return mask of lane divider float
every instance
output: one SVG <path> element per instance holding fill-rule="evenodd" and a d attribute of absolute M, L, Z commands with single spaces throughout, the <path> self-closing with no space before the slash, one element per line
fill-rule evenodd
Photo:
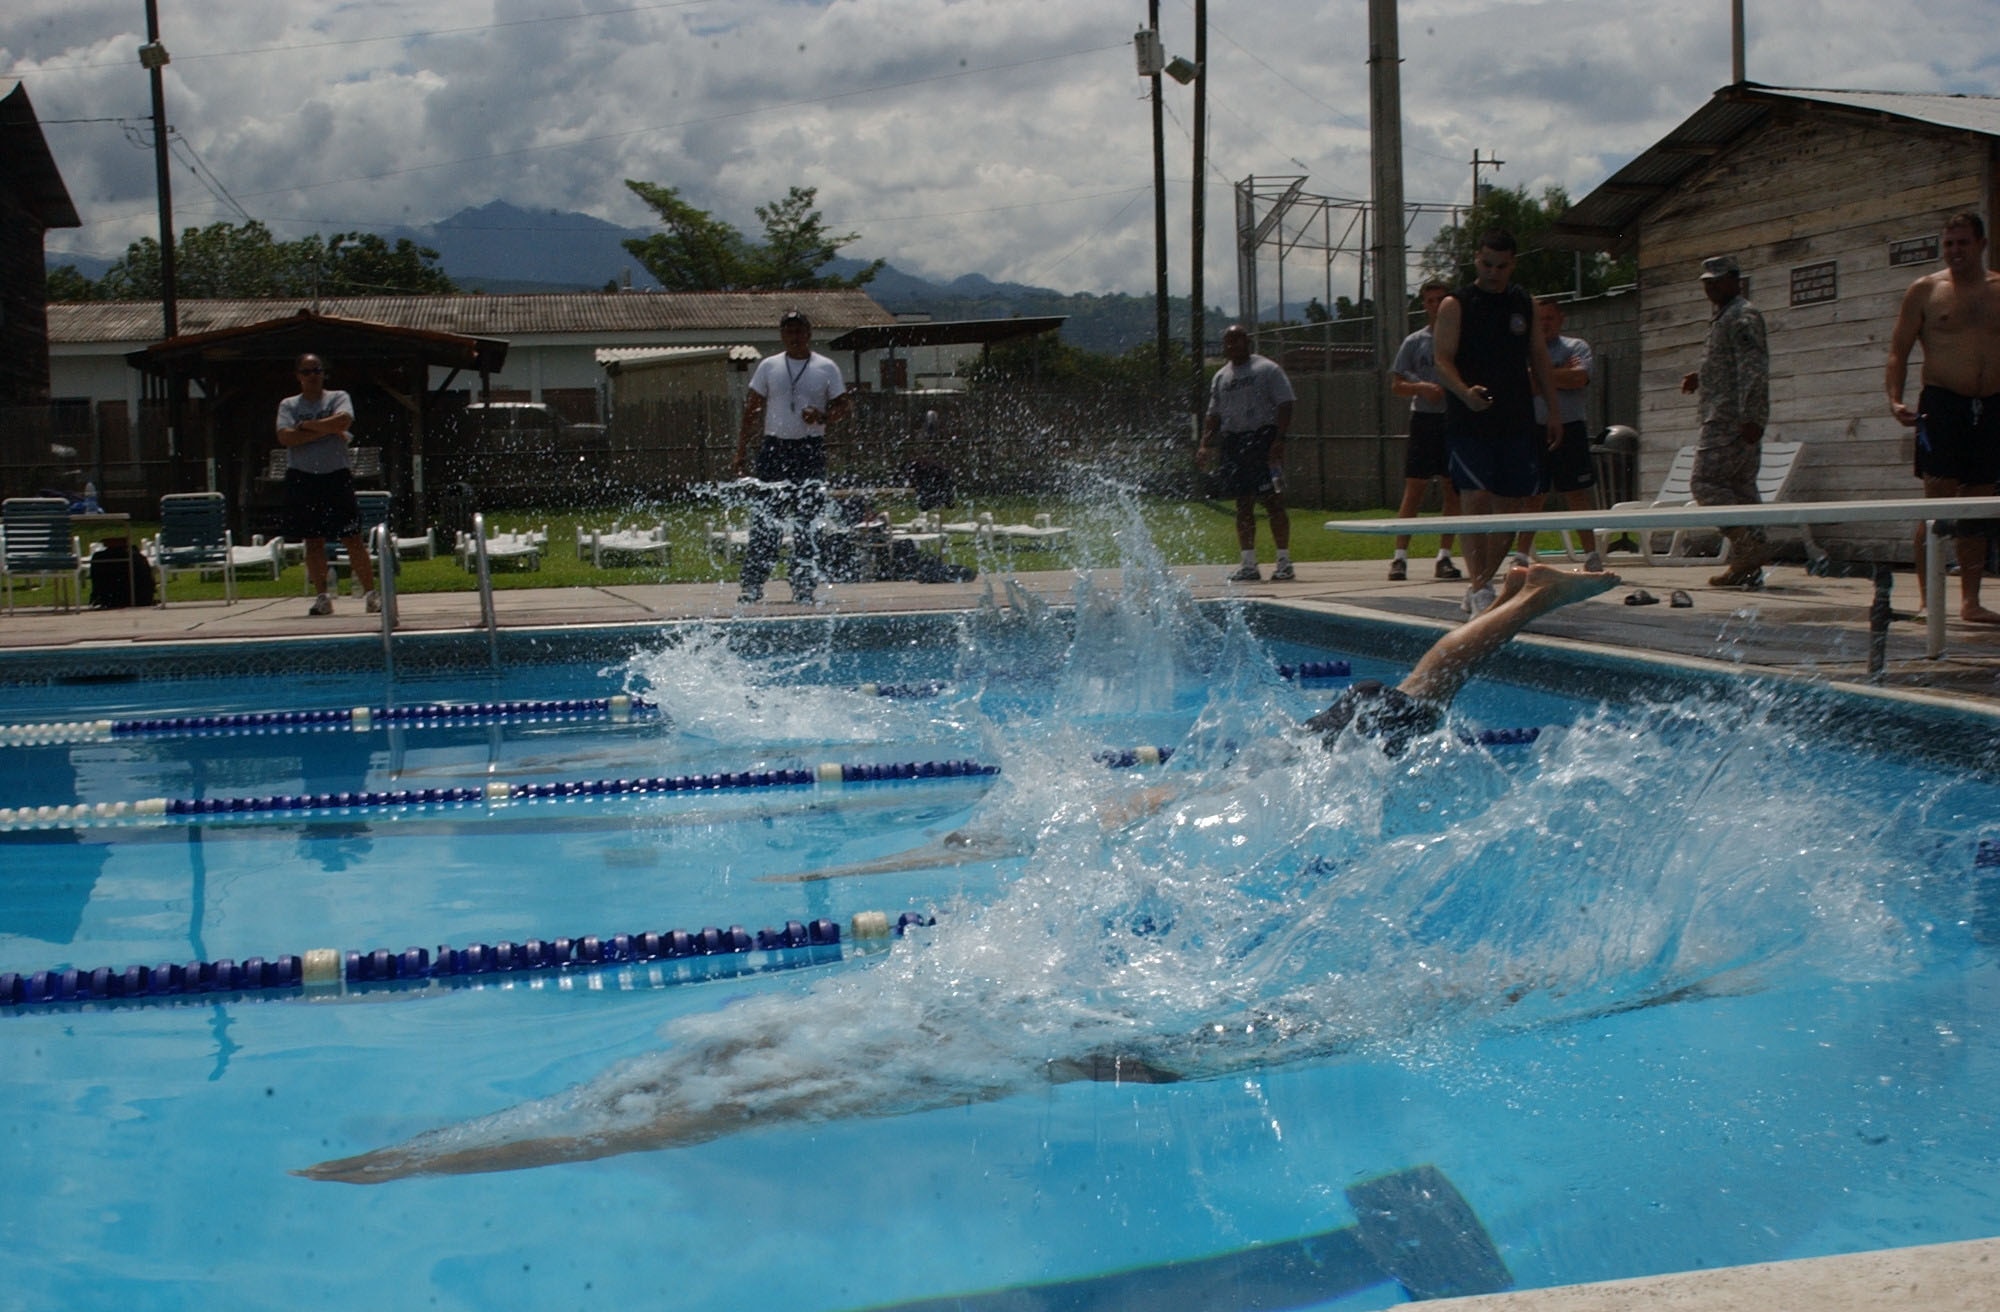
<path fill-rule="evenodd" d="M 670 931 L 438 947 L 347 951 L 325 948 L 268 957 L 82 969 L 61 967 L 41 971 L 0 973 L 0 1014 L 53 1005 L 295 998 L 323 999 L 380 990 L 409 992 L 502 984 L 603 987 L 600 972 L 615 972 L 614 988 L 644 988 L 822 964 L 881 949 L 913 928 L 935 924 L 934 917 L 906 910 L 893 920 L 883 911 L 863 911 L 852 916 L 846 938 L 834 920 L 787 921 L 782 928 L 749 932 L 739 925 Z"/>

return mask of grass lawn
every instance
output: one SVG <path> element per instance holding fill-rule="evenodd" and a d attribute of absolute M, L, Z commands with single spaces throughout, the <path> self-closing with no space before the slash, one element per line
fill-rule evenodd
<path fill-rule="evenodd" d="M 549 544 L 537 571 L 496 563 L 493 581 L 496 589 L 710 582 L 735 578 L 737 567 L 712 561 L 705 542 L 707 523 L 719 517 L 713 506 L 671 506 L 659 511 L 624 512 L 568 510 L 495 512 L 487 516 L 489 531 L 547 530 Z M 987 572 L 1111 564 L 1119 559 L 1114 536 L 1127 526 L 1118 506 L 1052 498 L 1037 500 L 1023 498 L 963 503 L 948 516 L 971 518 L 975 512 L 991 512 L 998 523 L 1031 522 L 1038 512 L 1074 529 L 1071 545 L 1062 551 L 1002 551 L 987 561 L 970 541 L 947 546 L 946 559 Z M 1154 500 L 1140 504 L 1148 533 L 1168 564 L 1232 564 L 1237 560 L 1232 503 Z M 1393 551 L 1390 537 L 1332 534 L 1321 527 L 1327 518 L 1389 517 L 1390 511 L 1359 512 L 1292 508 L 1292 555 L 1298 561 L 1386 559 Z M 577 527 L 607 529 L 615 524 L 649 526 L 664 524 L 672 547 L 671 564 L 664 568 L 653 562 L 594 567 L 573 549 Z M 455 562 L 446 542 L 435 560 L 404 560 L 397 578 L 400 594 L 473 590 L 475 577 Z M 247 597 L 304 597 L 304 566 L 293 562 L 278 580 L 238 575 L 238 594 Z M 175 602 L 220 599 L 222 581 L 177 575 L 170 592 Z M 1274 550 L 1260 509 L 1258 531 L 1260 557 L 1268 563 Z M 158 525 L 135 523 L 127 529 L 134 541 L 156 534 Z M 1418 540 L 1417 549 L 1426 556 L 1435 549 L 1435 541 Z M 910 507 L 890 507 L 894 517 L 908 517 Z M 1559 546 L 1556 535 L 1544 535 L 1544 546 Z"/>

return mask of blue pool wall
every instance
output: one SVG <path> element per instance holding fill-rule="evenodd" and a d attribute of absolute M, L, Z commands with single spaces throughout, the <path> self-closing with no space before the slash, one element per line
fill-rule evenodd
<path fill-rule="evenodd" d="M 1831 682 L 1822 677 L 1753 671 L 1724 662 L 1658 657 L 1536 637 L 1532 634 L 1507 646 L 1480 671 L 1480 677 L 1568 697 L 1659 703 L 1703 696 L 1729 698 L 1752 686 L 1782 690 L 1789 715 L 1809 719 L 1831 743 L 1893 753 L 1973 772 L 2000 771 L 2000 708 L 1941 696 Z M 239 677 L 290 680 L 319 675 L 379 675 L 383 667 L 379 634 L 223 642 L 90 644 L 0 653 L 0 690 L 59 689 L 135 682 Z M 751 658 L 898 649 L 933 649 L 954 644 L 966 612 L 942 612 L 729 620 L 722 622 L 738 651 Z M 1447 625 L 1314 606 L 1261 602 L 1208 602 L 1206 608 L 1240 607 L 1251 631 L 1267 641 L 1296 643 L 1405 666 L 1415 662 Z M 683 620 L 652 624 L 504 630 L 498 636 L 499 665 L 505 670 L 596 661 L 612 666 L 683 631 L 716 629 L 716 620 Z M 395 648 L 398 680 L 487 673 L 493 665 L 484 631 L 400 634 Z M 65 709 L 59 697 L 48 700 L 48 719 L 62 719 Z"/>

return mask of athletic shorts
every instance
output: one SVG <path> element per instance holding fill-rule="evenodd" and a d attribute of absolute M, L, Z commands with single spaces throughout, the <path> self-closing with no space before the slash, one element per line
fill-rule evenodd
<path fill-rule="evenodd" d="M 1916 476 L 1949 479 L 1970 487 L 2000 483 L 2000 394 L 1981 398 L 1967 398 L 1933 384 L 1922 389 L 1919 401 L 1919 420 L 1916 428 L 1915 465 Z"/>
<path fill-rule="evenodd" d="M 343 469 L 325 473 L 312 473 L 288 467 L 285 477 L 286 518 L 285 536 L 295 539 L 338 539 L 358 535 L 362 532 L 361 515 L 355 495 L 351 470 Z"/>
<path fill-rule="evenodd" d="M 1413 411 L 1410 416 L 1404 475 L 1407 480 L 1426 480 L 1450 476 L 1445 440 L 1445 414 Z"/>
<path fill-rule="evenodd" d="M 1257 430 L 1221 434 L 1220 457 L 1212 485 L 1214 495 L 1240 498 L 1266 498 L 1275 495 L 1269 455 L 1271 446 L 1278 438 L 1277 428 L 1271 424 Z"/>
<path fill-rule="evenodd" d="M 1448 432 L 1449 477 L 1461 493 L 1483 491 L 1499 497 L 1517 498 L 1534 496 L 1541 487 L 1542 463 L 1539 447 L 1544 440 L 1545 428 L 1525 427 L 1505 435 L 1470 435 Z"/>
<path fill-rule="evenodd" d="M 1307 721 L 1304 728 L 1320 735 L 1329 751 L 1350 725 L 1357 732 L 1376 741 L 1391 757 L 1402 753 L 1413 739 L 1436 731 L 1444 723 L 1441 709 L 1373 679 L 1362 679 L 1345 689 L 1333 703 Z"/>
<path fill-rule="evenodd" d="M 1544 449 L 1542 491 L 1560 493 L 1587 490 L 1596 486 L 1596 481 L 1587 425 L 1583 420 L 1564 424 L 1561 444 L 1553 450 Z"/>

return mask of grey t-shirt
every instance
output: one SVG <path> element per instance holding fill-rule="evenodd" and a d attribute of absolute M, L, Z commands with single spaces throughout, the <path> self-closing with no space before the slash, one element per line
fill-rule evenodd
<path fill-rule="evenodd" d="M 1436 368 L 1434 333 L 1431 327 L 1427 326 L 1405 337 L 1392 364 L 1392 373 L 1412 382 L 1437 383 L 1441 381 Z M 1434 401 L 1419 396 L 1410 398 L 1412 413 L 1443 415 L 1447 409 L 1443 398 Z"/>
<path fill-rule="evenodd" d="M 324 474 L 350 468 L 349 448 L 350 434 L 330 434 L 313 441 L 288 448 L 288 467 L 307 473 Z M 336 414 L 354 415 L 350 396 L 343 390 L 326 389 L 316 401 L 309 402 L 299 395 L 288 397 L 279 404 L 275 430 L 295 429 L 302 421 L 326 418 Z"/>

